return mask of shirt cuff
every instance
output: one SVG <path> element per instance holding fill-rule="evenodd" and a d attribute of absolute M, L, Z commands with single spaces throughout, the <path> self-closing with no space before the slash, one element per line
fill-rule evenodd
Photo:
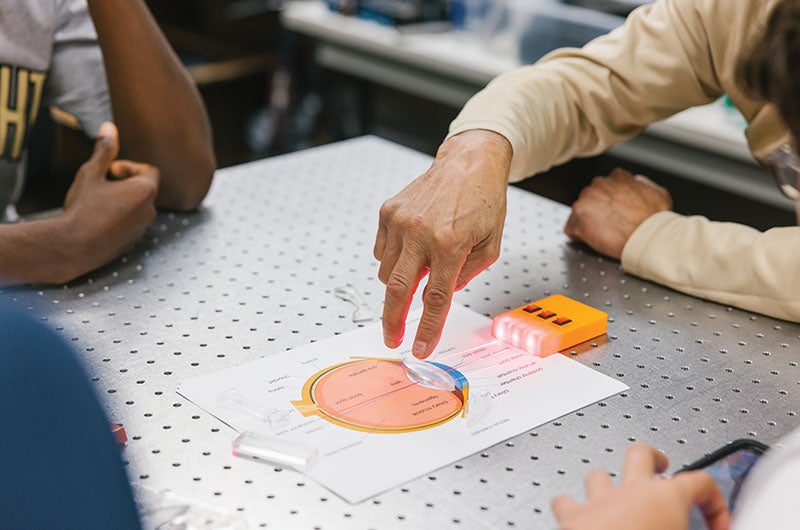
<path fill-rule="evenodd" d="M 672 211 L 666 210 L 657 213 L 649 217 L 637 227 L 628 239 L 623 248 L 621 258 L 621 264 L 626 272 L 639 276 L 646 277 L 645 269 L 648 256 L 652 253 L 650 247 L 651 240 L 666 226 L 684 217 Z"/>

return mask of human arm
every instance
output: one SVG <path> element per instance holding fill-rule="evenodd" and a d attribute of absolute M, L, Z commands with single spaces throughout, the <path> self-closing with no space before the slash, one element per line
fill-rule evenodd
<path fill-rule="evenodd" d="M 72 249 L 65 243 L 68 230 L 62 219 L 46 219 L 13 224 L 0 224 L 0 286 L 22 283 L 62 283 L 76 277 L 78 266 L 72 267 L 76 260 Z"/>
<path fill-rule="evenodd" d="M 668 465 L 667 457 L 653 448 L 642 444 L 634 444 L 626 451 L 620 484 L 616 488 L 607 473 L 598 470 L 590 473 L 585 479 L 586 503 L 580 504 L 568 495 L 557 496 L 552 502 L 552 509 L 561 530 L 684 530 L 688 528 L 690 510 L 696 505 L 701 511 L 709 530 L 727 530 L 730 526 L 730 518 L 725 501 L 713 479 L 704 471 L 693 471 L 681 473 L 670 478 L 662 478 L 654 475 L 664 472 Z"/>
<path fill-rule="evenodd" d="M 581 241 L 600 253 L 619 260 L 622 254 L 623 247 L 635 230 L 649 217 L 661 211 L 670 210 L 672 206 L 672 198 L 667 190 L 641 175 L 635 175 L 618 167 L 607 177 L 596 177 L 591 184 L 581 191 L 578 199 L 573 203 L 571 213 L 564 230 L 567 236 L 576 241 Z"/>
<path fill-rule="evenodd" d="M 599 177 L 582 191 L 565 226 L 565 233 L 573 240 L 581 241 L 602 254 L 621 260 L 623 267 L 627 272 L 695 296 L 792 321 L 800 321 L 800 280 L 793 272 L 800 259 L 800 227 L 775 228 L 763 233 L 745 225 L 712 221 L 700 216 L 687 217 L 671 212 L 671 198 L 666 190 L 641 175 L 634 176 L 625 170 L 615 170 L 610 177 Z"/>
<path fill-rule="evenodd" d="M 437 288 L 427 301 L 415 343 L 427 345 L 413 348 L 415 355 L 425 358 L 434 348 L 442 328 L 458 274 L 469 280 L 498 257 L 489 253 L 480 260 L 469 259 L 475 242 L 467 238 L 456 245 L 449 241 L 451 225 L 435 225 L 433 217 L 413 215 L 418 211 L 432 211 L 427 200 L 436 196 L 441 210 L 449 212 L 464 233 L 478 232 L 498 245 L 503 223 L 486 231 L 487 220 L 495 221 L 498 212 L 505 210 L 505 193 L 484 193 L 486 179 L 517 180 L 574 157 L 592 155 L 639 132 L 645 125 L 691 106 L 713 101 L 725 86 L 717 68 L 730 67 L 726 49 L 733 39 L 746 39 L 751 33 L 752 13 L 759 10 L 757 1 L 743 2 L 739 9 L 728 9 L 722 0 L 664 0 L 636 11 L 622 28 L 593 42 L 581 50 L 565 49 L 554 53 L 533 66 L 524 67 L 497 78 L 468 102 L 451 127 L 449 135 L 428 172 L 421 177 L 430 190 L 422 193 L 419 180 L 390 200 L 391 210 L 409 213 L 405 215 L 382 215 L 375 257 L 382 261 L 380 277 L 387 286 L 384 310 L 384 339 L 387 346 L 396 347 L 402 339 L 403 320 L 410 303 L 410 295 L 428 268 Z M 502 161 L 502 168 L 489 177 L 478 171 L 455 171 L 459 167 L 446 162 L 463 158 L 485 158 L 488 165 Z M 427 176 L 434 171 L 440 178 L 454 183 L 459 193 L 441 193 Z M 418 256 L 399 269 L 397 256 L 407 253 L 412 248 Z M 459 202 L 466 195 L 482 193 L 481 201 Z M 461 274 L 458 263 L 483 265 Z M 449 256 L 433 265 L 432 256 Z M 437 266 L 450 267 L 439 275 Z"/>
<path fill-rule="evenodd" d="M 0 285 L 24 283 L 61 283 L 71 280 L 112 260 L 129 248 L 144 232 L 147 226 L 156 216 L 154 201 L 158 187 L 158 170 L 150 165 L 116 159 L 118 151 L 118 140 L 116 128 L 108 122 L 102 126 L 92 156 L 79 170 L 67 194 L 63 210 L 53 217 L 14 224 L 0 224 Z M 112 175 L 113 180 L 107 179 L 106 174 Z"/>
<path fill-rule="evenodd" d="M 726 92 L 748 120 L 764 105 L 745 96 L 733 80 L 735 67 L 742 51 L 763 27 L 762 21 L 773 3 L 747 0 L 732 5 L 724 0 L 661 0 L 633 11 L 623 26 L 581 48 L 565 48 L 552 52 L 534 65 L 521 67 L 499 76 L 469 100 L 450 127 L 450 135 L 477 128 L 495 131 L 508 139 L 514 151 L 510 179 L 517 181 L 579 156 L 592 156 L 630 138 L 652 123 L 690 107 L 710 103 Z"/>
<path fill-rule="evenodd" d="M 702 298 L 783 319 L 800 322 L 800 277 L 796 272 L 800 257 L 800 227 L 779 227 L 762 232 L 741 224 L 711 221 L 701 216 L 683 216 L 670 212 L 661 212 L 645 220 L 631 236 L 622 250 L 621 262 L 625 271 L 685 293 Z"/>
<path fill-rule="evenodd" d="M 215 166 L 210 127 L 203 103 L 195 85 L 171 48 L 142 0 L 87 0 L 102 51 L 115 122 L 119 128 L 122 143 L 121 152 L 124 157 L 148 163 L 160 168 L 161 180 L 156 204 L 160 207 L 189 211 L 200 204 L 210 185 Z"/>

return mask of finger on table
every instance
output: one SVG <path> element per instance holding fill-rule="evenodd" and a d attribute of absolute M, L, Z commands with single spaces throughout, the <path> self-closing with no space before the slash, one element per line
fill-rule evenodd
<path fill-rule="evenodd" d="M 462 267 L 465 259 L 461 259 L 456 263 L 454 258 L 450 260 L 439 260 L 431 265 L 430 275 L 422 297 L 423 305 L 423 313 L 418 326 L 412 349 L 414 356 L 418 358 L 427 358 L 435 348 L 440 338 L 451 303 L 458 274 Z"/>
<path fill-rule="evenodd" d="M 664 471 L 668 465 L 668 460 L 664 454 L 653 447 L 645 444 L 638 443 L 630 446 L 625 455 L 622 470 L 622 484 L 629 484 L 652 478 L 654 474 Z"/>
<path fill-rule="evenodd" d="M 390 348 L 396 348 L 402 343 L 405 331 L 405 322 L 412 299 L 419 283 L 428 270 L 424 257 L 420 254 L 405 251 L 400 254 L 394 267 L 388 275 L 385 282 L 386 288 L 382 320 L 383 324 L 384 344 Z"/>
<path fill-rule="evenodd" d="M 555 497 L 551 502 L 551 509 L 556 519 L 560 521 L 562 519 L 579 507 L 579 504 L 570 496 L 566 494 L 562 494 Z"/>
<path fill-rule="evenodd" d="M 605 493 L 613 489 L 614 485 L 607 471 L 596 469 L 587 474 L 584 480 L 584 485 L 586 492 L 587 498 L 591 499 L 592 498 Z"/>
<path fill-rule="evenodd" d="M 673 479 L 685 493 L 687 503 L 700 509 L 708 530 L 728 530 L 731 524 L 731 517 L 726 501 L 714 479 L 707 473 L 701 470 L 678 473 Z"/>

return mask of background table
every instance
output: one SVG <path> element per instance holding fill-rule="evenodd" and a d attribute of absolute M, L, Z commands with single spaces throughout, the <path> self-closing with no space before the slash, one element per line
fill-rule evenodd
<path fill-rule="evenodd" d="M 475 93 L 497 76 L 522 64 L 516 44 L 498 46 L 482 40 L 482 35 L 466 31 L 408 32 L 366 20 L 331 12 L 321 0 L 296 0 L 288 3 L 281 13 L 281 21 L 289 29 L 316 41 L 315 61 L 326 68 L 459 109 Z M 745 122 L 739 113 L 718 102 L 688 109 L 660 122 L 654 123 L 633 139 L 613 147 L 609 152 L 630 162 L 641 164 L 705 185 L 735 193 L 777 208 L 792 209 L 792 205 L 781 197 L 769 173 L 755 162 L 749 150 L 743 133 Z M 614 27 L 610 22 L 592 23 L 595 18 L 618 18 L 585 8 L 545 2 L 543 6 L 530 5 L 530 13 L 514 14 L 523 18 L 540 10 L 555 17 L 562 10 L 564 20 L 583 21 L 590 25 Z"/>
<path fill-rule="evenodd" d="M 243 514 L 255 528 L 553 528 L 549 500 L 558 492 L 581 493 L 583 476 L 596 466 L 618 471 L 625 447 L 632 441 L 650 442 L 668 452 L 674 469 L 735 438 L 752 437 L 771 444 L 798 424 L 800 326 L 695 299 L 623 274 L 618 264 L 568 244 L 561 230 L 569 209 L 518 189 L 509 189 L 508 218 L 500 260 L 456 296 L 457 301 L 489 316 L 553 293 L 562 293 L 609 312 L 608 338 L 572 351 L 576 360 L 630 385 L 629 391 L 545 425 L 360 504 L 350 505 L 300 474 L 232 457 L 230 443 L 237 433 L 174 393 L 180 381 L 352 330 L 352 305 L 333 297 L 333 287 L 352 283 L 379 312 L 383 295 L 372 250 L 379 205 L 427 167 L 430 158 L 375 137 L 366 137 L 219 171 L 203 210 L 195 215 L 161 214 L 134 251 L 107 267 L 66 286 L 38 290 L 5 289 L 0 298 L 39 313 L 80 351 L 113 419 L 123 423 L 130 439 L 124 451 L 132 481 L 156 489 L 168 489 L 201 502 Z"/>

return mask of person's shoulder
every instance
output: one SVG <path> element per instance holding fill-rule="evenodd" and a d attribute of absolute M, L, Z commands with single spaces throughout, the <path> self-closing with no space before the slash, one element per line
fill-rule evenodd
<path fill-rule="evenodd" d="M 687 35 L 704 42 L 714 56 L 727 65 L 737 62 L 741 50 L 762 32 L 770 12 L 779 0 L 656 0 L 655 4 L 662 3 L 671 20 L 680 21 L 680 25 L 687 28 Z"/>
<path fill-rule="evenodd" d="M 58 15 L 60 11 L 63 0 L 13 0 L 6 2 L 5 0 L 0 7 L 0 25 L 8 24 L 39 25 L 51 25 Z"/>
<path fill-rule="evenodd" d="M 86 0 L 12 0 L 8 2 L 3 2 L 4 6 L 0 9 L 19 12 L 24 12 L 38 16 L 53 18 L 63 9 L 64 5 L 71 2 L 74 3 L 76 2 L 86 4 Z"/>
<path fill-rule="evenodd" d="M 3 1 L 0 7 L 0 26 L 4 20 L 8 23 L 18 23 L 32 32 L 37 34 L 47 31 L 54 31 L 58 28 L 74 20 L 81 20 L 88 17 L 88 5 L 86 0 L 12 0 L 7 3 Z"/>
<path fill-rule="evenodd" d="M 768 14 L 772 9 L 778 0 L 676 0 L 694 8 L 711 22 L 718 25 L 727 20 L 734 20 L 749 21 L 751 26 L 754 22 L 765 21 Z"/>
<path fill-rule="evenodd" d="M 62 24 L 67 23 L 68 21 L 78 17 L 82 19 L 88 17 L 88 7 L 87 0 L 34 0 L 48 3 L 53 12 L 57 20 Z"/>
<path fill-rule="evenodd" d="M 692 13 L 698 14 L 701 18 L 715 24 L 733 18 L 750 19 L 751 23 L 755 19 L 764 18 L 779 0 L 655 0 L 652 6 L 664 5 L 668 10 L 683 14 Z"/>

